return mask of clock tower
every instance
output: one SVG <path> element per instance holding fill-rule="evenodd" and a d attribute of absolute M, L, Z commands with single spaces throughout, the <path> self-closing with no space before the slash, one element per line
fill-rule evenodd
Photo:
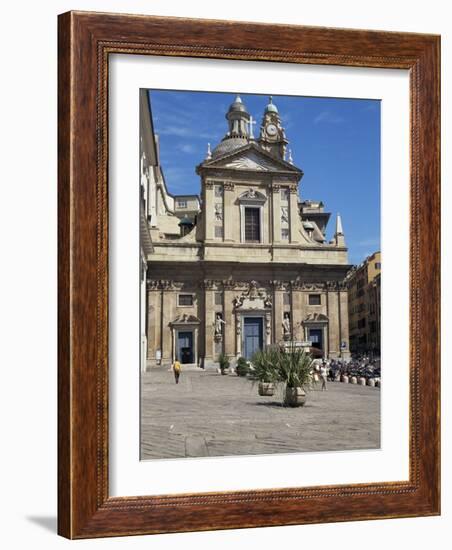
<path fill-rule="evenodd" d="M 284 129 L 282 126 L 280 117 L 276 105 L 273 103 L 271 95 L 269 101 L 265 109 L 260 131 L 259 144 L 262 148 L 277 158 L 285 160 L 286 150 L 288 142 L 286 138 Z"/>

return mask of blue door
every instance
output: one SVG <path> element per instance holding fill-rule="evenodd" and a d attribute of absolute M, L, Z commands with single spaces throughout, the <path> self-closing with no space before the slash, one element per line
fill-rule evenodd
<path fill-rule="evenodd" d="M 250 360 L 253 354 L 257 351 L 262 349 L 263 345 L 263 327 L 262 318 L 246 317 L 248 318 L 244 318 L 244 357 L 248 360 Z"/>
<path fill-rule="evenodd" d="M 181 363 L 185 364 L 189 363 L 193 363 L 193 332 L 178 332 L 177 353 L 177 358 Z"/>
<path fill-rule="evenodd" d="M 309 329 L 309 339 L 312 343 L 312 347 L 323 351 L 323 330 L 321 329 Z"/>

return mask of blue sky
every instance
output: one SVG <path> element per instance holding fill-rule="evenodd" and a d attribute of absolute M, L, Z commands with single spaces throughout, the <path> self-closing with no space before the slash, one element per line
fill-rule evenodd
<path fill-rule="evenodd" d="M 380 104 L 379 100 L 273 96 L 273 101 L 278 108 L 292 152 L 294 163 L 305 172 L 300 185 L 301 199 L 323 200 L 326 210 L 332 213 L 327 230 L 328 240 L 334 232 L 336 213 L 341 214 L 350 263 L 359 263 L 368 255 L 380 248 Z M 205 158 L 208 141 L 214 149 L 227 131 L 226 111 L 236 94 L 225 93 L 150 90 L 150 95 L 155 131 L 160 137 L 161 162 L 169 190 L 173 194 L 200 193 L 200 181 L 194 168 Z M 268 102 L 268 95 L 240 94 L 249 112 L 257 122 L 253 132 L 257 138 L 265 106 Z"/>

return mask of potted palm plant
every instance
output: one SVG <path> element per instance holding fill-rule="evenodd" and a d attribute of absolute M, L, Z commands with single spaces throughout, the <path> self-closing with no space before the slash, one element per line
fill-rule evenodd
<path fill-rule="evenodd" d="M 278 351 L 267 347 L 267 349 L 255 352 L 251 359 L 251 363 L 252 375 L 255 381 L 258 381 L 258 394 L 261 396 L 273 396 L 275 389 L 275 382 L 277 378 L 277 367 Z"/>
<path fill-rule="evenodd" d="M 229 358 L 223 353 L 221 353 L 218 358 L 219 367 L 222 375 L 224 375 L 228 374 L 229 370 Z"/>
<path fill-rule="evenodd" d="M 311 379 L 312 359 L 308 353 L 302 348 L 297 348 L 293 346 L 287 350 L 279 350 L 279 355 L 277 376 L 279 381 L 285 384 L 284 405 L 293 407 L 304 406 L 306 399 L 306 389 L 309 385 Z"/>
<path fill-rule="evenodd" d="M 239 357 L 237 361 L 236 371 L 238 376 L 245 377 L 250 371 L 250 367 L 248 363 L 244 357 Z"/>

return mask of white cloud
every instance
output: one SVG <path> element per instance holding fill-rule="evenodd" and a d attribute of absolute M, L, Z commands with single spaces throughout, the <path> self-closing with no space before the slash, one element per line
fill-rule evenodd
<path fill-rule="evenodd" d="M 177 149 L 184 153 L 190 154 L 194 153 L 198 151 L 198 148 L 197 148 L 191 144 L 187 143 L 183 143 L 185 144 L 179 144 L 177 147 Z"/>
<path fill-rule="evenodd" d="M 314 119 L 314 124 L 324 123 L 335 124 L 340 124 L 344 122 L 344 118 L 331 112 L 326 110 L 319 113 Z"/>

